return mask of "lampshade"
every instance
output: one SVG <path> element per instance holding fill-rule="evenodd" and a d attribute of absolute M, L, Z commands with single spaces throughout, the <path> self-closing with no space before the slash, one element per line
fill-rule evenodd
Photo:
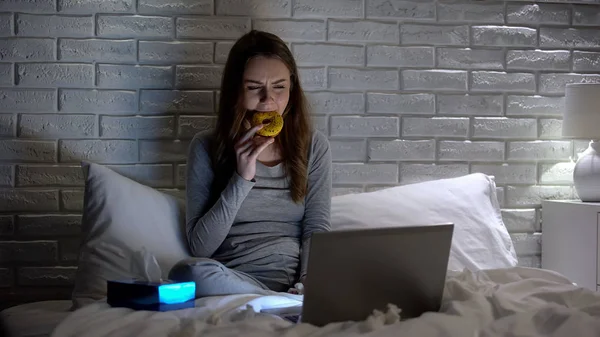
<path fill-rule="evenodd" d="M 565 108 L 563 116 L 562 129 L 562 137 L 567 138 L 590 140 L 596 140 L 600 139 L 600 83 L 575 83 L 571 84 L 567 84 L 565 88 Z"/>

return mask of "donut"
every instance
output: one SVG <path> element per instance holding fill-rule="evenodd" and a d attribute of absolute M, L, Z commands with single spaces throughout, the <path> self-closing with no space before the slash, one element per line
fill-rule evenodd
<path fill-rule="evenodd" d="M 278 135 L 281 131 L 283 127 L 283 119 L 281 115 L 276 111 L 270 111 L 264 112 L 260 111 L 253 114 L 252 120 L 252 126 L 264 124 L 263 128 L 257 131 L 257 135 L 268 137 L 273 137 Z"/>

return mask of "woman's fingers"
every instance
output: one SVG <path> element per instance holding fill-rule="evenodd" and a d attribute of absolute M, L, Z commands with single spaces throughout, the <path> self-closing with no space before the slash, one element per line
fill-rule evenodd
<path fill-rule="evenodd" d="M 261 137 L 256 136 L 248 140 L 243 143 L 238 143 L 240 144 L 236 145 L 236 151 L 239 153 L 237 154 L 242 153 L 248 151 L 248 149 L 253 147 L 257 145 L 261 140 L 259 139 L 263 137 Z"/>
<path fill-rule="evenodd" d="M 234 149 L 238 155 L 239 155 L 247 150 L 249 146 L 252 146 L 254 142 L 255 141 L 254 136 L 257 131 L 263 127 L 262 125 L 259 125 L 252 128 L 239 139 L 234 146 Z"/>
<path fill-rule="evenodd" d="M 252 128 L 246 133 L 242 136 L 238 142 L 240 144 L 245 142 L 249 140 L 255 135 L 257 131 L 263 127 L 262 123 Z"/>
<path fill-rule="evenodd" d="M 244 148 L 240 150 L 240 154 L 246 157 L 252 157 L 253 153 L 259 148 L 264 145 L 264 143 L 268 141 L 268 140 L 256 137 L 249 141 L 248 141 L 247 145 L 243 147 Z"/>
<path fill-rule="evenodd" d="M 273 138 L 268 138 L 265 140 L 261 140 L 262 143 L 259 143 L 259 145 L 254 147 L 251 152 L 250 155 L 252 158 L 256 158 L 263 150 L 273 142 Z"/>
<path fill-rule="evenodd" d="M 236 145 L 236 150 L 240 149 L 240 153 L 248 149 L 248 147 L 258 147 L 262 145 L 263 143 L 268 142 L 272 142 L 274 139 L 271 137 L 255 136 L 253 138 L 248 140 L 244 143 Z"/>
<path fill-rule="evenodd" d="M 251 129 L 252 125 L 250 123 L 247 119 L 244 119 L 243 122 L 244 129 L 247 131 L 247 130 Z"/>
<path fill-rule="evenodd" d="M 254 141 L 252 140 L 251 140 L 239 145 L 236 149 L 236 151 L 238 155 L 244 153 L 254 145 Z"/>

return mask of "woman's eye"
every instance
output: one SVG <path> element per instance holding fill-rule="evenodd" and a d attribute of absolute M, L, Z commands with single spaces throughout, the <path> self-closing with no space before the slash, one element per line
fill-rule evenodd
<path fill-rule="evenodd" d="M 276 86 L 273 88 L 280 89 L 285 89 L 285 86 Z"/>
<path fill-rule="evenodd" d="M 247 87 L 247 89 L 252 91 L 253 90 L 257 90 L 261 88 L 262 87 L 255 86 L 251 86 L 253 87 Z"/>

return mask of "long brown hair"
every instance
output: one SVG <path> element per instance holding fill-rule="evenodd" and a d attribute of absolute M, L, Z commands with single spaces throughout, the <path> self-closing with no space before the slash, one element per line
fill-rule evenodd
<path fill-rule="evenodd" d="M 282 61 L 287 67 L 291 75 L 290 98 L 283 115 L 284 119 L 284 128 L 276 138 L 273 145 L 278 146 L 283 158 L 284 169 L 289 178 L 290 194 L 295 203 L 303 201 L 307 188 L 307 179 L 308 155 L 312 131 L 312 126 L 305 96 L 301 87 L 296 63 L 287 45 L 277 36 L 267 32 L 252 30 L 237 40 L 230 52 L 223 71 L 217 121 L 213 139 L 212 156 L 215 175 L 215 187 L 219 193 L 224 188 L 236 168 L 236 158 L 234 148 L 234 144 L 244 132 L 243 122 L 247 112 L 243 104 L 243 75 L 247 64 L 250 59 L 257 56 L 273 57 Z"/>

